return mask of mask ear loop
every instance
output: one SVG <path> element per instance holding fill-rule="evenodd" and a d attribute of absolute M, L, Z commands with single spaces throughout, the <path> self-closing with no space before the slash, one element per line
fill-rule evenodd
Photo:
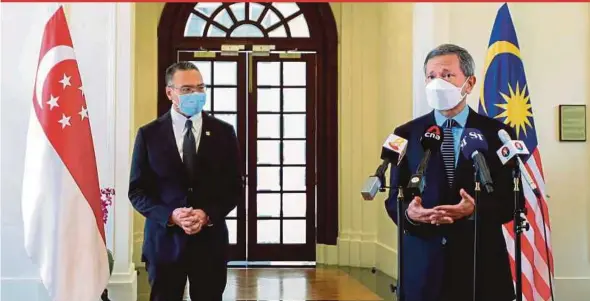
<path fill-rule="evenodd" d="M 472 76 L 468 76 L 464 83 L 463 84 L 459 89 L 460 89 L 461 96 L 461 100 L 462 100 L 468 95 L 467 93 L 463 94 L 463 89 L 470 78 Z"/>

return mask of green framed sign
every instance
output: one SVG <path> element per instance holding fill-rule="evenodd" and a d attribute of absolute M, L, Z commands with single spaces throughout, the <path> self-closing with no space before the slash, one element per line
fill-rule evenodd
<path fill-rule="evenodd" d="M 559 105 L 559 137 L 560 141 L 586 142 L 586 105 Z"/>

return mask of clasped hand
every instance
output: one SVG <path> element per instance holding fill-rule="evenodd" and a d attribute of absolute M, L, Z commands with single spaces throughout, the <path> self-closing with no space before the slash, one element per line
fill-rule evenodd
<path fill-rule="evenodd" d="M 190 235 L 195 234 L 201 231 L 202 227 L 208 223 L 208 217 L 203 210 L 198 209 L 186 208 L 178 208 L 173 211 L 172 216 L 172 221 L 184 230 L 186 234 Z"/>
<path fill-rule="evenodd" d="M 450 224 L 457 220 L 470 215 L 473 213 L 475 206 L 475 201 L 464 189 L 460 189 L 460 194 L 462 199 L 457 205 L 442 205 L 429 209 L 424 208 L 422 205 L 422 199 L 419 197 L 415 197 L 408 206 L 407 213 L 409 218 L 413 221 L 437 225 L 444 224 Z"/>

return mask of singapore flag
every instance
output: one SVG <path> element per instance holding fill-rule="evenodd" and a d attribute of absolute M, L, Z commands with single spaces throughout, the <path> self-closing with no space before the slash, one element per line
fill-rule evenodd
<path fill-rule="evenodd" d="M 52 300 L 57 301 L 97 301 L 106 287 L 109 276 L 109 270 L 96 160 L 87 107 L 80 75 L 67 22 L 62 5 L 55 5 L 49 18 L 45 25 L 37 67 L 28 132 L 22 196 L 25 250 L 40 270 L 40 277 Z"/>

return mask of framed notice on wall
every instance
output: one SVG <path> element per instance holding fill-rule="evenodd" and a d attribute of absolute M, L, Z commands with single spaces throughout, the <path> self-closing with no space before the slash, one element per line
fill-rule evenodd
<path fill-rule="evenodd" d="M 586 105 L 559 105 L 559 131 L 560 141 L 569 141 L 586 142 Z"/>

